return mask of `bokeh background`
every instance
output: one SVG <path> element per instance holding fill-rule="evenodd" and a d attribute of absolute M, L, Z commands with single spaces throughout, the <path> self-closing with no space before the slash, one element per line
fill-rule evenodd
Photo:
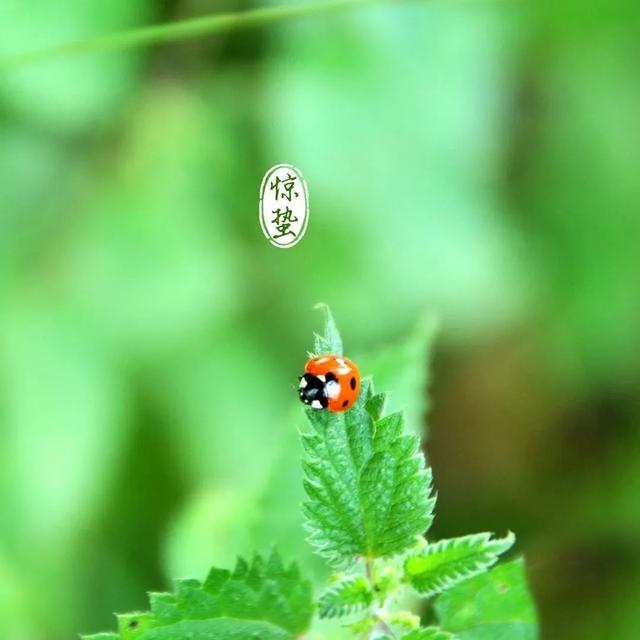
<path fill-rule="evenodd" d="M 212 562 L 229 566 L 235 553 L 281 545 L 316 577 L 323 575 L 304 544 L 298 511 L 300 492 L 296 430 L 304 421 L 291 389 L 321 318 L 311 307 L 320 300 L 332 305 L 350 355 L 357 354 L 409 408 L 414 429 L 422 430 L 439 495 L 437 537 L 482 530 L 517 531 L 546 639 L 637 638 L 640 621 L 640 249 L 640 149 L 637 9 L 619 3 L 433 0 L 426 2 L 389 2 L 171 45 L 41 62 L 0 73 L 0 634 L 4 640 L 58 640 L 113 627 L 111 612 L 146 607 L 145 591 L 168 588 L 171 576 L 204 575 Z M 62 0 L 32 3 L 4 0 L 0 8 L 0 57 L 135 26 L 249 7 L 249 3 L 206 0 Z M 311 217 L 306 238 L 292 250 L 277 250 L 263 238 L 258 222 L 258 190 L 263 173 L 279 161 L 300 167 L 310 187 Z"/>

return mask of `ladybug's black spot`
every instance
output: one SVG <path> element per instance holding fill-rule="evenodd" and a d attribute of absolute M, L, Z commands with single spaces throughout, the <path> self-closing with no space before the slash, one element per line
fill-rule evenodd
<path fill-rule="evenodd" d="M 352 390 L 355 390 L 356 386 L 356 381 L 355 377 L 352 377 L 350 380 L 350 386 Z"/>
<path fill-rule="evenodd" d="M 326 382 L 330 382 L 335 380 L 337 379 L 335 375 L 331 372 L 328 372 L 325 376 L 325 380 Z"/>
<path fill-rule="evenodd" d="M 139 621 L 137 620 L 133 620 L 128 624 L 129 629 L 135 629 L 138 627 L 139 623 Z"/>
<path fill-rule="evenodd" d="M 346 400 L 342 403 L 342 407 L 346 407 L 348 404 L 348 400 Z"/>
<path fill-rule="evenodd" d="M 326 384 L 313 375 L 306 372 L 302 377 L 306 382 L 306 386 L 299 388 L 299 396 L 303 403 L 313 406 L 313 408 L 326 408 L 328 404 L 328 399 L 327 395 Z M 315 406 L 313 404 L 314 400 L 318 402 L 320 407 Z"/>

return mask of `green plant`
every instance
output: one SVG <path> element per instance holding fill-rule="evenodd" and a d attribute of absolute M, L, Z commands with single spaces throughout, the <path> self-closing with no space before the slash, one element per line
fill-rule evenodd
<path fill-rule="evenodd" d="M 76 54 L 84 54 L 99 51 L 116 51 L 131 48 L 143 47 L 163 43 L 179 41 L 244 29 L 248 29 L 310 15 L 316 15 L 366 4 L 372 0 L 319 0 L 315 2 L 294 3 L 256 8 L 235 12 L 220 12 L 210 15 L 162 24 L 141 27 L 99 36 L 48 48 L 27 52 L 0 60 L 0 70 L 8 70 L 25 65 Z"/>
<path fill-rule="evenodd" d="M 85 640 L 276 640 L 300 638 L 309 630 L 315 608 L 320 618 L 345 620 L 342 626 L 358 639 L 442 640 L 534 639 L 537 633 L 534 608 L 528 594 L 520 558 L 490 569 L 516 541 L 512 532 L 499 539 L 486 532 L 431 542 L 423 537 L 433 521 L 432 471 L 425 464 L 418 437 L 406 434 L 402 410 L 385 415 L 386 394 L 374 392 L 372 380 L 365 378 L 357 404 L 345 413 L 305 410 L 312 430 L 302 434 L 304 483 L 307 499 L 302 508 L 311 546 L 337 571 L 314 605 L 310 583 L 302 579 L 295 563 L 286 568 L 275 550 L 267 559 L 257 554 L 250 564 L 240 558 L 233 571 L 213 568 L 204 583 L 193 579 L 177 581 L 175 593 L 151 593 L 149 612 L 118 615 L 119 632 L 84 636 Z M 328 308 L 324 333 L 315 337 L 314 353 L 342 353 L 342 340 Z M 418 598 L 436 598 L 424 622 L 408 608 Z"/>

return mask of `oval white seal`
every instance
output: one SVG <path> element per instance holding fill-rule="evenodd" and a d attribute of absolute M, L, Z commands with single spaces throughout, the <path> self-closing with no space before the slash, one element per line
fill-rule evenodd
<path fill-rule="evenodd" d="M 262 181 L 260 191 L 260 224 L 265 237 L 275 246 L 281 248 L 288 248 L 293 246 L 301 240 L 306 231 L 309 215 L 309 202 L 307 186 L 302 174 L 294 165 L 284 164 L 278 164 L 268 170 Z"/>

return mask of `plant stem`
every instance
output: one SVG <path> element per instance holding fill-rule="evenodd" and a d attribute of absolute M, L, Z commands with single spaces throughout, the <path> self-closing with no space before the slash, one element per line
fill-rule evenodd
<path fill-rule="evenodd" d="M 276 23 L 286 19 L 320 14 L 354 6 L 372 4 L 374 0 L 318 0 L 301 4 L 295 3 L 271 7 L 263 7 L 235 13 L 221 13 L 169 23 L 143 27 L 90 38 L 70 43 L 15 55 L 0 60 L 0 71 L 4 71 L 20 66 L 69 55 L 102 51 L 112 51 L 177 41 L 237 30 L 257 27 L 271 23 Z"/>
<path fill-rule="evenodd" d="M 378 614 L 385 610 L 385 605 L 384 602 L 382 608 L 377 608 L 373 603 L 369 612 L 370 617 L 375 618 L 375 624 L 367 635 L 367 640 L 371 640 L 377 629 L 381 629 L 392 638 L 396 640 L 397 636 L 388 623 L 384 620 L 379 618 Z M 372 558 L 365 558 L 365 573 L 372 590 L 374 590 L 375 580 L 375 560 Z"/>
<path fill-rule="evenodd" d="M 382 621 L 378 621 L 378 625 L 384 632 L 388 634 L 391 638 L 396 639 L 397 637 L 394 631 L 393 630 L 385 621 L 381 620 Z"/>
<path fill-rule="evenodd" d="M 371 586 L 373 587 L 374 581 L 374 560 L 371 558 L 365 558 L 365 570 L 366 576 Z"/>

